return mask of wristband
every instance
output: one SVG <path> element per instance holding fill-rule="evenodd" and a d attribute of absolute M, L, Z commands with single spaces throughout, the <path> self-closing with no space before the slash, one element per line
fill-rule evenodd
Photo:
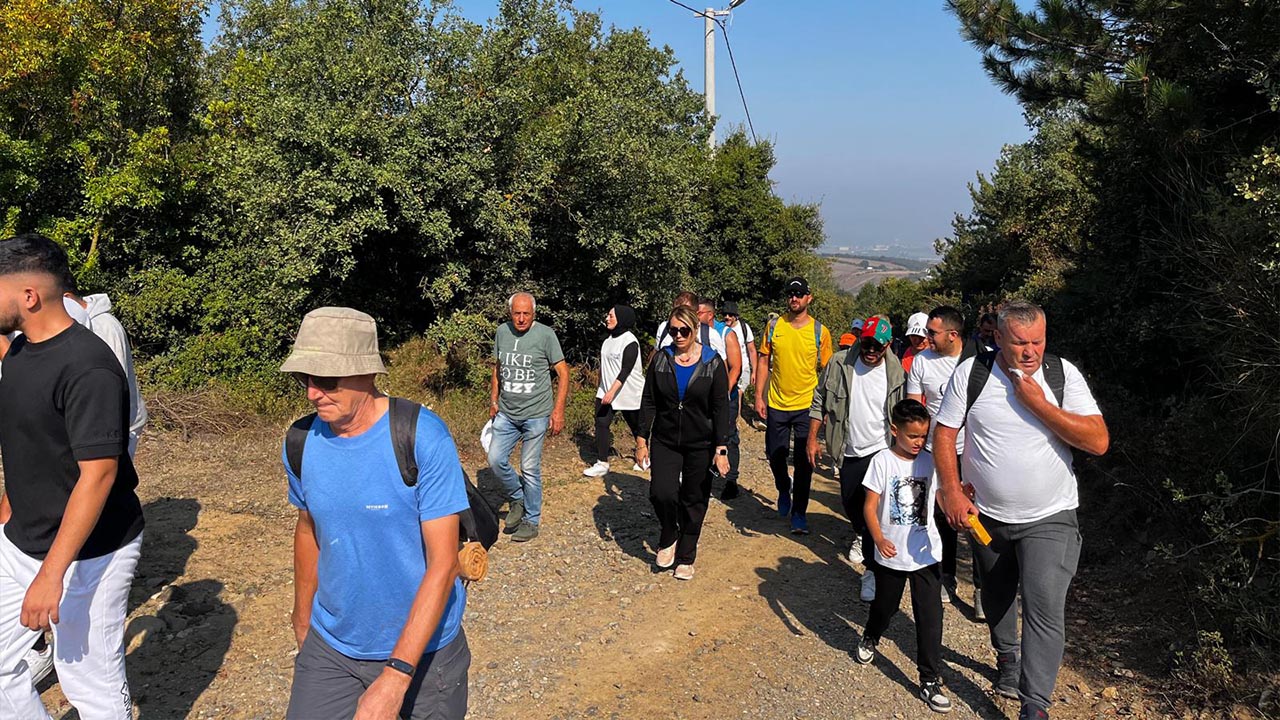
<path fill-rule="evenodd" d="M 390 668 L 406 675 L 411 678 L 415 676 L 416 672 L 416 667 L 405 661 L 393 657 L 386 661 L 385 665 Z"/>

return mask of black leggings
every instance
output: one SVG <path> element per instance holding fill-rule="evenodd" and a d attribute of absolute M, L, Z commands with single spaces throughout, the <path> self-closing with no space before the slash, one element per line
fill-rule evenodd
<path fill-rule="evenodd" d="M 598 397 L 595 402 L 595 432 L 597 448 L 597 457 L 599 461 L 608 462 L 612 443 L 611 426 L 615 412 L 620 413 L 631 431 L 633 438 L 639 435 L 639 410 L 627 410 L 615 411 L 612 405 L 604 405 Z"/>

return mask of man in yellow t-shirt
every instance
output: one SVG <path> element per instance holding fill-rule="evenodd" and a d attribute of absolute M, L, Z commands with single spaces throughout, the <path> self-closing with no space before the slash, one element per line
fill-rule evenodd
<path fill-rule="evenodd" d="M 755 411 L 766 420 L 766 451 L 779 495 L 777 508 L 780 516 L 789 517 L 792 534 L 809 534 L 806 516 L 813 470 L 805 451 L 809 430 L 809 410 L 820 372 L 834 353 L 830 332 L 807 313 L 813 298 L 806 280 L 800 276 L 788 280 L 786 288 L 788 303 L 787 312 L 766 327 L 759 349 L 759 358 L 755 376 Z M 794 479 L 788 476 L 787 457 L 789 442 L 794 442 Z"/>

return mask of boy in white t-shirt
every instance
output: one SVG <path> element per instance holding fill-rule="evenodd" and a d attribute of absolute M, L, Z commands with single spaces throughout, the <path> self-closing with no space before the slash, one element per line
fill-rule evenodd
<path fill-rule="evenodd" d="M 940 674 L 943 608 L 940 596 L 941 576 L 941 540 L 933 514 L 938 483 L 931 454 L 923 449 L 930 427 L 930 412 L 916 400 L 909 399 L 898 402 L 891 411 L 891 430 L 895 443 L 873 456 L 863 481 L 866 492 L 864 515 L 875 549 L 874 573 L 877 589 L 863 637 L 853 655 L 859 665 L 873 662 L 878 642 L 897 612 L 906 584 L 910 583 L 917 644 L 917 664 L 920 680 L 920 696 L 934 712 L 949 713 L 952 703 L 944 692 Z"/>

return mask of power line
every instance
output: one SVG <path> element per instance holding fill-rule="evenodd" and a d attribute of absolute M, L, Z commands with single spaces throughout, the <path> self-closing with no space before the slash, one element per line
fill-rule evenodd
<path fill-rule="evenodd" d="M 753 144 L 758 144 L 758 140 L 756 135 L 743 88 L 732 49 L 725 23 L 717 17 L 698 10 L 678 0 L 668 0 L 673 4 L 685 9 L 699 16 L 713 21 L 719 28 L 724 38 L 735 80 L 743 106 L 749 129 L 751 133 Z"/>
<path fill-rule="evenodd" d="M 729 38 L 727 31 L 723 23 L 721 23 L 720 28 L 724 37 L 728 54 L 735 79 L 743 105 L 744 111 L 752 137 L 753 144 L 758 144 L 751 117 L 741 82 L 739 76 Z"/>

